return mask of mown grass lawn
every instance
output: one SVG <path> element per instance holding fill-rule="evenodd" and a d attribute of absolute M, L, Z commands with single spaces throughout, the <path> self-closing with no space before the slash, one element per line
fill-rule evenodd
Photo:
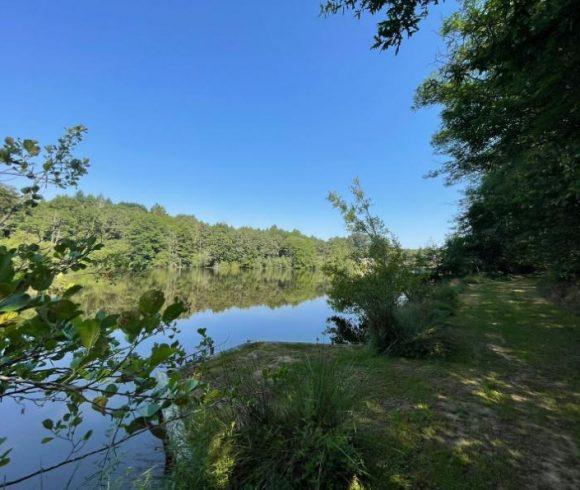
<path fill-rule="evenodd" d="M 291 366 L 295 361 L 322 351 L 352 368 L 362 393 L 356 416 L 360 429 L 367 434 L 371 445 L 368 452 L 370 476 L 367 486 L 371 488 L 519 488 L 580 488 L 580 325 L 579 318 L 551 304 L 538 295 L 533 278 L 514 278 L 503 281 L 486 280 L 467 286 L 461 298 L 461 306 L 451 325 L 454 348 L 449 358 L 444 360 L 409 360 L 376 356 L 363 347 L 333 347 L 298 344 L 251 344 L 219 357 L 216 362 L 252 360 L 257 366 Z"/>

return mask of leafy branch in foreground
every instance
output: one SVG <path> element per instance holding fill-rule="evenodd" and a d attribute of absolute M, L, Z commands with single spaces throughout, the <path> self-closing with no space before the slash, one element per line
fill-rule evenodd
<path fill-rule="evenodd" d="M 73 148 L 80 142 L 87 130 L 83 125 L 77 125 L 66 130 L 65 134 L 59 138 L 55 145 L 46 145 L 41 156 L 42 150 L 38 142 L 32 139 L 17 139 L 10 137 L 6 137 L 3 146 L 0 150 L 0 196 L 3 214 L 0 218 L 0 228 L 3 232 L 8 223 L 18 211 L 27 210 L 37 206 L 42 197 L 40 193 L 41 187 L 54 186 L 63 189 L 77 184 L 80 178 L 87 173 L 89 162 L 88 158 L 77 158 L 72 153 Z M 3 185 L 2 181 L 15 180 L 26 181 L 26 186 L 21 188 L 19 196 Z"/>
<path fill-rule="evenodd" d="M 198 382 L 185 376 L 181 367 L 197 358 L 199 354 L 188 355 L 175 338 L 177 329 L 175 321 L 187 308 L 180 300 L 168 304 L 162 292 L 153 290 L 143 294 L 135 307 L 116 314 L 110 314 L 100 311 L 92 316 L 85 316 L 74 299 L 81 286 L 73 285 L 57 296 L 50 291 L 55 275 L 85 269 L 91 262 L 90 254 L 102 247 L 93 235 L 81 240 L 60 239 L 50 251 L 42 251 L 37 243 L 23 244 L 16 248 L 0 247 L 0 401 L 11 399 L 20 404 L 34 404 L 61 403 L 65 409 L 60 419 L 46 419 L 41 423 L 49 433 L 41 442 L 48 445 L 55 438 L 71 440 L 71 451 L 60 465 L 79 459 L 77 455 L 92 434 L 92 430 L 78 435 L 83 418 L 83 410 L 88 406 L 111 419 L 118 429 L 129 435 L 146 428 L 154 430 L 164 424 L 163 409 L 171 405 L 189 405 L 191 392 L 198 387 Z M 44 161 L 40 166 L 33 160 L 41 153 L 37 141 L 7 138 L 0 154 L 0 175 L 29 179 L 34 185 L 24 188 L 17 198 L 18 213 L 32 207 L 42 198 L 37 192 L 41 183 L 63 187 L 74 185 L 86 170 L 88 160 L 73 157 L 71 151 L 81 138 L 85 129 L 79 126 L 70 130 L 55 146 L 47 146 Z M 10 449 L 0 451 L 0 467 L 10 462 Z M 200 330 L 205 348 L 212 350 L 211 340 Z M 14 217 L 14 212 L 0 224 L 4 232 Z M 166 341 L 154 342 L 156 335 Z M 34 475 L 28 475 L 15 481 L 21 481 Z"/>
<path fill-rule="evenodd" d="M 379 14 L 384 15 L 386 18 L 377 24 L 377 32 L 374 37 L 374 43 L 372 47 L 384 50 L 394 48 L 398 52 L 405 36 L 409 38 L 419 30 L 419 24 L 428 14 L 430 6 L 439 4 L 439 0 L 328 0 L 320 6 L 323 15 L 335 14 L 340 12 L 353 11 L 356 18 L 360 18 L 365 11 L 372 15 Z"/>

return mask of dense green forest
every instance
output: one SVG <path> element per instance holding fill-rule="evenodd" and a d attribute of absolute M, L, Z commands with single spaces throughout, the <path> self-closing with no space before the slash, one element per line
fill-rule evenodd
<path fill-rule="evenodd" d="M 434 105 L 441 108 L 441 126 L 433 137 L 433 146 L 447 158 L 439 173 L 445 175 L 451 183 L 461 181 L 468 183 L 457 225 L 457 233 L 448 240 L 444 252 L 447 269 L 456 274 L 481 271 L 511 273 L 545 272 L 557 281 L 576 282 L 580 273 L 580 143 L 580 10 L 576 0 L 527 1 L 511 2 L 503 1 L 466 2 L 462 8 L 445 20 L 442 31 L 448 47 L 446 56 L 435 72 L 418 88 L 416 99 L 417 106 Z"/>
<path fill-rule="evenodd" d="M 262 268 L 269 267 L 303 269 L 312 269 L 321 265 L 334 244 L 342 239 L 334 239 L 328 242 L 312 237 L 308 237 L 296 230 L 288 232 L 274 226 L 265 230 L 247 227 L 235 228 L 222 223 L 211 225 L 203 222 L 191 215 L 170 216 L 161 205 L 157 204 L 148 209 L 144 205 L 124 202 L 117 203 L 100 196 L 86 195 L 80 192 L 73 196 L 59 196 L 51 200 L 41 202 L 30 212 L 21 214 L 20 219 L 13 221 L 9 243 L 16 244 L 33 241 L 53 246 L 62 239 L 96 236 L 105 246 L 94 254 L 93 259 L 103 267 L 113 270 L 125 269 L 136 270 L 159 266 L 181 269 L 198 266 L 205 267 L 221 266 L 247 268 Z M 4 187 L 1 195 L 8 196 L 10 192 Z"/>

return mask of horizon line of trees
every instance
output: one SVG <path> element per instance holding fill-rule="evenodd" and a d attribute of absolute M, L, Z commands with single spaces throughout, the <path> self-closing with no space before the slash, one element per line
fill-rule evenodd
<path fill-rule="evenodd" d="M 52 247 L 62 239 L 95 236 L 106 246 L 93 254 L 94 262 L 103 268 L 113 270 L 142 270 L 154 267 L 168 267 L 181 270 L 193 267 L 276 268 L 314 269 L 323 265 L 337 243 L 348 242 L 348 238 L 333 238 L 327 241 L 304 234 L 297 230 L 287 231 L 274 226 L 267 229 L 258 229 L 245 226 L 238 228 L 222 223 L 208 224 L 191 215 L 170 216 L 162 205 L 156 204 L 149 209 L 140 204 L 127 202 L 114 203 L 108 198 L 86 194 L 79 191 L 74 196 L 61 195 L 49 200 L 39 202 L 35 208 L 27 213 L 23 213 L 15 220 L 6 241 L 12 245 L 28 242 L 32 239 Z M 0 190 L 0 206 L 6 206 L 10 199 L 10 190 L 5 187 Z"/>

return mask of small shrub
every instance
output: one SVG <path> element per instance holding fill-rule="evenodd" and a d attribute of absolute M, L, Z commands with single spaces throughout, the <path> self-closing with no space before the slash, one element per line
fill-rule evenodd
<path fill-rule="evenodd" d="M 243 368 L 236 371 L 240 376 L 239 383 L 234 383 L 230 394 L 198 419 L 189 422 L 190 440 L 193 446 L 191 462 L 184 460 L 175 468 L 173 481 L 178 482 L 175 488 L 348 488 L 353 479 L 363 479 L 366 475 L 362 449 L 363 443 L 354 423 L 352 411 L 358 398 L 351 372 L 322 356 L 318 358 L 277 370 L 263 370 L 259 377 L 255 371 Z"/>
<path fill-rule="evenodd" d="M 439 357 L 443 356 L 448 352 L 449 348 L 448 336 L 446 331 L 443 326 L 435 324 L 430 320 L 431 316 L 430 312 L 425 309 L 424 305 L 408 304 L 400 308 L 397 314 L 397 320 L 399 327 L 404 334 L 398 343 L 390 346 L 386 351 L 387 353 L 410 358 Z"/>
<path fill-rule="evenodd" d="M 254 409 L 249 417 L 239 421 L 235 437 L 236 465 L 231 477 L 241 486 L 245 485 L 253 488 L 347 488 L 353 477 L 364 475 L 364 463 L 356 443 L 357 435 L 352 417 L 352 410 L 357 399 L 352 374 L 340 368 L 333 362 L 322 356 L 290 371 L 285 375 L 271 380 L 270 397 L 256 397 Z"/>
<path fill-rule="evenodd" d="M 458 291 L 462 288 L 462 283 L 454 283 L 441 283 L 429 286 L 423 296 L 400 307 L 397 312 L 397 321 L 402 331 L 406 333 L 403 340 L 396 350 L 398 354 L 408 357 L 419 357 L 442 356 L 448 353 L 451 343 L 447 325 L 449 318 L 454 315 L 459 303 Z"/>
<path fill-rule="evenodd" d="M 359 183 L 356 179 L 351 189 L 353 194 L 353 203 L 348 203 L 336 194 L 331 193 L 329 198 L 333 205 L 341 212 L 347 228 L 351 232 L 354 244 L 349 257 L 328 263 L 325 269 L 330 278 L 329 302 L 336 311 L 357 317 L 359 327 L 364 329 L 370 343 L 379 351 L 383 351 L 401 342 L 403 334 L 400 330 L 396 320 L 396 311 L 401 303 L 401 298 L 411 298 L 422 281 L 422 275 L 417 271 L 412 258 L 402 248 L 397 238 L 390 232 L 379 218 L 372 215 L 370 209 L 371 203 L 364 193 Z M 335 323 L 337 329 L 344 328 L 347 333 L 354 333 L 344 318 L 339 324 Z"/>
<path fill-rule="evenodd" d="M 441 283 L 434 285 L 425 285 L 417 290 L 413 299 L 397 304 L 393 311 L 393 323 L 396 327 L 397 337 L 382 338 L 368 333 L 367 326 L 364 320 L 357 320 L 349 319 L 339 316 L 334 316 L 328 319 L 335 324 L 325 331 L 330 334 L 332 342 L 338 344 L 349 343 L 354 344 L 368 342 L 374 350 L 389 354 L 413 358 L 445 355 L 450 347 L 450 340 L 446 325 L 448 320 L 454 313 L 459 304 L 458 291 L 462 287 L 461 283 Z"/>

